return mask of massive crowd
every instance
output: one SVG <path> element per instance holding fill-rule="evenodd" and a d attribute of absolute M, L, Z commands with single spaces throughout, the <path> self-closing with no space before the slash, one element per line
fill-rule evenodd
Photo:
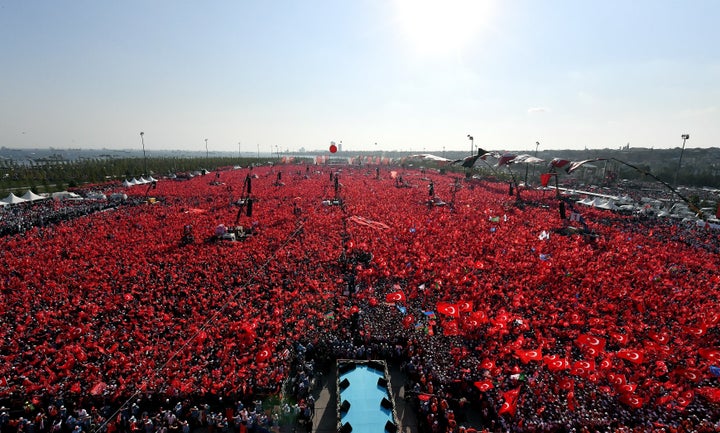
<path fill-rule="evenodd" d="M 571 211 L 561 220 L 554 192 L 523 190 L 521 203 L 502 185 L 421 171 L 356 168 L 277 166 L 223 172 L 186 181 L 160 181 L 152 192 L 155 204 L 127 206 L 28 229 L 0 240 L 0 395 L 2 432 L 59 430 L 174 431 L 200 426 L 215 430 L 254 431 L 278 429 L 289 416 L 305 413 L 314 377 L 334 358 L 383 358 L 402 363 L 411 381 L 407 385 L 426 431 L 613 431 L 715 431 L 720 429 L 720 386 L 713 366 L 720 366 L 718 294 L 718 233 L 687 225 L 644 222 L 594 209 L 578 209 L 588 229 L 570 230 L 576 219 Z M 251 227 L 253 235 L 239 242 L 218 241 L 214 235 L 218 225 Z M 298 403 L 293 407 L 267 403 L 283 391 Z M 463 413 L 481 411 L 482 425 L 468 426 Z M 142 186 L 122 190 L 136 200 L 148 193 Z M 243 194 L 253 202 L 253 207 L 236 205 Z M 189 227 L 195 242 L 180 242 Z"/>
<path fill-rule="evenodd" d="M 94 213 L 114 208 L 120 205 L 131 204 L 138 204 L 139 200 L 135 199 L 130 202 L 126 200 L 98 200 L 94 199 L 84 200 L 59 200 L 48 199 L 40 201 L 0 207 L 0 237 L 19 234 L 23 233 L 35 227 L 43 227 L 56 224 Z"/>

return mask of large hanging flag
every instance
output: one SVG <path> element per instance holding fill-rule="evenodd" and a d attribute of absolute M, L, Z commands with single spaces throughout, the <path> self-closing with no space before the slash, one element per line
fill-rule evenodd
<path fill-rule="evenodd" d="M 595 159 L 590 159 L 581 161 L 571 162 L 565 169 L 568 174 L 569 174 L 576 170 L 582 166 L 587 163 L 598 161 L 602 161 L 607 160 L 604 158 L 593 158 Z"/>
<path fill-rule="evenodd" d="M 563 169 L 567 170 L 569 167 L 572 161 L 560 158 L 553 158 L 550 162 L 550 167 L 554 169 Z"/>
<path fill-rule="evenodd" d="M 478 149 L 478 153 L 464 158 L 460 160 L 456 160 L 451 163 L 454 165 L 460 163 L 462 167 L 469 168 L 473 167 L 478 159 L 484 159 L 490 154 L 482 149 Z"/>
<path fill-rule="evenodd" d="M 546 162 L 546 161 L 540 158 L 527 154 L 523 154 L 516 156 L 511 162 L 511 163 L 516 164 L 522 163 L 531 164 L 538 164 Z"/>
<path fill-rule="evenodd" d="M 504 153 L 499 159 L 497 165 L 499 167 L 509 164 L 514 160 L 516 159 L 517 155 L 510 153 Z"/>
<path fill-rule="evenodd" d="M 553 174 L 554 173 L 542 173 L 540 176 L 541 185 L 544 187 L 547 187 L 551 178 L 552 178 Z"/>
<path fill-rule="evenodd" d="M 359 216 L 354 215 L 347 218 L 347 221 L 355 222 L 355 223 L 376 229 L 389 229 L 389 226 L 381 222 L 375 221 Z"/>

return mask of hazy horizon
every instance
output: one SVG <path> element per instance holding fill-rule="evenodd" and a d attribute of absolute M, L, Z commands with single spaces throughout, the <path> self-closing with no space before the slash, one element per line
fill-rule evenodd
<path fill-rule="evenodd" d="M 0 1 L 0 25 L 3 92 L 0 97 L 0 146 L 23 149 L 31 148 L 141 150 L 141 131 L 147 151 L 206 151 L 210 151 L 260 153 L 327 149 L 331 141 L 342 142 L 344 151 L 404 151 L 413 152 L 470 151 L 471 142 L 484 149 L 515 151 L 548 150 L 616 149 L 629 143 L 634 148 L 676 148 L 682 145 L 681 134 L 690 134 L 685 148 L 720 147 L 720 56 L 715 46 L 720 34 L 715 22 L 720 13 L 720 3 L 710 0 L 686 2 L 641 0 L 600 2 L 465 0 L 398 0 L 239 2 L 222 0 L 210 3 L 175 1 Z"/>

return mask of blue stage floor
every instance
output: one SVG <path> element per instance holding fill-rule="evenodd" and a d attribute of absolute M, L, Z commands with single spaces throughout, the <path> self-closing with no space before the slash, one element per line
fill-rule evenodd
<path fill-rule="evenodd" d="M 378 385 L 378 379 L 384 377 L 384 373 L 368 367 L 367 365 L 357 364 L 356 368 L 340 375 L 339 382 L 345 379 L 349 380 L 349 386 L 340 392 L 340 402 L 347 400 L 350 404 L 349 411 L 340 413 L 342 424 L 350 423 L 353 433 L 381 433 L 385 432 L 385 426 L 388 421 L 394 422 L 392 410 L 381 407 L 381 401 L 385 398 L 390 399 L 387 388 Z"/>

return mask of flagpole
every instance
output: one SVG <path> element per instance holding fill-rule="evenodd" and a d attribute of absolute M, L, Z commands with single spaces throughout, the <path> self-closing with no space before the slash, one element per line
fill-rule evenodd
<path fill-rule="evenodd" d="M 702 218 L 703 214 L 701 210 L 694 204 L 681 194 L 677 190 L 667 183 L 657 177 L 648 171 L 643 170 L 631 164 L 615 158 L 609 158 L 611 159 L 636 170 L 642 174 L 649 176 L 663 185 L 676 195 L 682 200 L 687 203 L 690 209 L 697 213 L 700 218 Z"/>
<path fill-rule="evenodd" d="M 674 186 L 677 187 L 678 176 L 680 168 L 681 168 L 682 160 L 686 142 L 687 139 L 689 139 L 689 134 L 683 134 L 681 137 L 683 141 L 682 147 L 679 159 L 674 178 Z"/>

